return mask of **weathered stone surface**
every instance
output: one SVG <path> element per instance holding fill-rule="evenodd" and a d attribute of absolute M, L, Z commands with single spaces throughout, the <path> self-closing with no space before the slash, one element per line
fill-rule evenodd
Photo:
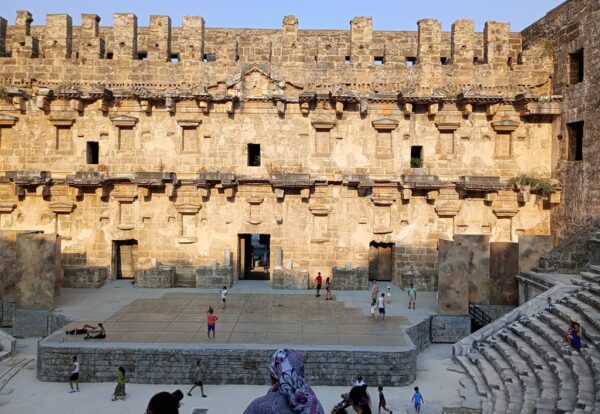
<path fill-rule="evenodd" d="M 490 258 L 490 237 L 485 235 L 455 235 L 454 240 L 456 246 L 462 246 L 467 247 L 468 269 L 467 268 L 469 294 L 468 301 L 472 303 L 481 304 L 485 304 L 489 303 Z"/>
<path fill-rule="evenodd" d="M 203 288 L 222 288 L 222 286 L 230 287 L 233 282 L 233 268 L 230 266 L 222 266 L 213 265 L 209 266 L 201 266 L 197 268 L 195 272 L 196 278 L 196 287 Z"/>
<path fill-rule="evenodd" d="M 344 267 L 334 267 L 332 281 L 333 285 L 333 289 L 340 290 L 368 290 L 368 273 L 367 269 L 361 267 L 348 269 Z"/>
<path fill-rule="evenodd" d="M 457 315 L 452 316 L 446 315 L 433 315 L 431 318 L 431 343 L 454 343 L 468 336 L 471 332 L 471 319 L 469 315 L 465 315 L 461 316 Z"/>
<path fill-rule="evenodd" d="M 138 271 L 135 276 L 135 287 L 140 288 L 169 288 L 174 286 L 175 278 L 175 270 L 174 266 L 159 265 L 154 268 Z"/>
<path fill-rule="evenodd" d="M 74 267 L 65 267 L 63 270 L 63 279 L 62 286 L 66 288 L 98 288 L 104 285 L 108 278 L 109 269 L 106 267 L 76 266 Z"/>
<path fill-rule="evenodd" d="M 440 240 L 439 245 L 438 264 L 439 268 L 438 283 L 438 313 L 441 315 L 468 315 L 469 292 L 468 277 L 469 263 L 470 261 L 469 248 L 465 246 L 458 246 L 454 242 L 445 240 Z"/>
<path fill-rule="evenodd" d="M 517 243 L 508 243 L 496 242 L 490 244 L 490 304 L 499 305 L 516 305 L 518 302 L 518 283 L 516 277 L 519 271 L 519 247 Z"/>
<path fill-rule="evenodd" d="M 272 277 L 272 289 L 308 289 L 309 285 L 309 275 L 307 270 L 286 269 L 282 268 L 277 268 L 273 270 Z"/>
<path fill-rule="evenodd" d="M 554 236 L 532 235 L 523 235 L 519 237 L 519 272 L 531 270 L 539 265 L 540 258 L 550 252 L 554 246 Z"/>

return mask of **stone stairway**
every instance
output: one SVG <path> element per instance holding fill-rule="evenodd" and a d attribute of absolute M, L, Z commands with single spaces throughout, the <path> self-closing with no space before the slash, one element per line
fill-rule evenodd
<path fill-rule="evenodd" d="M 473 386 L 473 390 L 482 401 L 481 408 L 483 413 L 512 413 L 516 414 L 539 413 L 600 413 L 600 266 L 588 265 L 586 270 L 579 275 L 565 275 L 565 285 L 555 286 L 509 314 L 454 345 L 454 359 L 465 371 Z M 572 319 L 578 320 L 582 327 L 582 349 L 578 353 L 565 340 L 566 331 Z"/>

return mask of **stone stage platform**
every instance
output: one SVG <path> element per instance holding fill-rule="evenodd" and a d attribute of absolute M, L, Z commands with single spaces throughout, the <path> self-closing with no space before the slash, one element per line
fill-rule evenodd
<path fill-rule="evenodd" d="M 411 325 L 405 316 L 388 316 L 385 321 L 373 322 L 364 309 L 347 307 L 343 301 L 328 301 L 310 294 L 297 295 L 264 293 L 230 293 L 224 310 L 218 293 L 166 293 L 160 298 L 145 298 L 133 300 L 104 321 L 108 338 L 101 340 L 83 340 L 83 336 L 66 335 L 64 330 L 80 327 L 87 322 L 95 325 L 98 321 L 76 321 L 40 341 L 38 349 L 38 379 L 45 381 L 64 381 L 68 376 L 69 363 L 73 355 L 77 355 L 81 363 L 81 377 L 84 382 L 114 381 L 116 367 L 123 365 L 128 372 L 128 381 L 135 383 L 189 383 L 192 377 L 195 360 L 202 357 L 206 383 L 267 384 L 267 365 L 273 352 L 280 347 L 289 347 L 303 351 L 307 378 L 314 385 L 333 385 L 348 384 L 359 374 L 378 384 L 396 386 L 409 384 L 415 378 L 417 348 L 405 331 Z M 207 338 L 205 316 L 209 306 L 214 307 L 219 318 L 215 338 Z"/>

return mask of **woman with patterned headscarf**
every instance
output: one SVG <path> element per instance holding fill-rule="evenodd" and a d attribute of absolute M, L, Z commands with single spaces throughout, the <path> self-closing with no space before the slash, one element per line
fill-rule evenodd
<path fill-rule="evenodd" d="M 273 355 L 269 370 L 272 386 L 266 395 L 258 398 L 251 402 L 243 414 L 324 414 L 324 411 L 314 392 L 306 382 L 304 378 L 304 366 L 301 354 L 297 351 L 289 349 L 280 349 Z"/>

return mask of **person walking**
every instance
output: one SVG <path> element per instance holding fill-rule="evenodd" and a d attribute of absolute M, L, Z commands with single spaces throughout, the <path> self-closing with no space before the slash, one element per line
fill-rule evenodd
<path fill-rule="evenodd" d="M 322 277 L 320 272 L 318 272 L 318 274 L 315 280 L 316 284 L 316 297 L 321 297 L 320 292 L 322 284 Z"/>
<path fill-rule="evenodd" d="M 377 318 L 378 320 L 381 315 L 382 322 L 383 321 L 385 320 L 385 294 L 383 293 L 381 293 L 381 295 L 378 300 L 378 309 L 379 313 Z"/>
<path fill-rule="evenodd" d="M 73 356 L 70 371 L 70 375 L 69 379 L 70 391 L 68 392 L 78 392 L 80 391 L 79 386 L 80 364 L 78 361 L 77 356 Z M 77 384 L 76 385 L 76 389 L 74 391 L 73 387 L 73 383 Z"/>
<path fill-rule="evenodd" d="M 388 285 L 387 288 L 386 296 L 386 300 L 388 304 L 391 304 L 392 300 L 392 296 L 391 289 L 392 291 L 391 285 Z"/>
<path fill-rule="evenodd" d="M 221 292 L 221 297 L 223 304 L 223 309 L 226 309 L 226 304 L 227 290 L 226 286 L 223 286 L 223 288 Z"/>
<path fill-rule="evenodd" d="M 330 277 L 327 277 L 326 280 L 325 284 L 326 286 L 326 300 L 331 300 L 333 299 L 331 293 L 331 284 Z"/>
<path fill-rule="evenodd" d="M 412 305 L 412 309 L 415 309 L 416 305 L 417 291 L 417 289 L 415 288 L 413 283 L 410 283 L 410 287 L 408 290 L 409 303 L 408 307 L 410 310 Z"/>
<path fill-rule="evenodd" d="M 387 409 L 385 397 L 383 393 L 383 387 L 380 385 L 378 388 L 379 400 L 378 413 L 380 413 L 382 409 L 385 411 L 390 413 L 391 414 L 392 414 L 392 410 Z"/>
<path fill-rule="evenodd" d="M 112 401 L 116 401 L 119 397 L 123 400 L 124 400 L 126 396 L 125 387 L 126 380 L 125 373 L 125 369 L 121 366 L 120 366 L 117 371 L 117 383 L 113 396 Z"/>
<path fill-rule="evenodd" d="M 377 303 L 377 299 L 375 298 L 373 298 L 371 304 L 371 319 L 374 320 L 375 320 L 376 314 Z"/>
<path fill-rule="evenodd" d="M 411 402 L 413 402 L 416 412 L 419 413 L 420 411 L 421 405 L 424 404 L 424 400 L 419 390 L 419 386 L 415 387 L 414 388 L 414 392 L 415 391 L 411 400 Z"/>
<path fill-rule="evenodd" d="M 372 291 L 372 299 L 376 299 L 378 298 L 379 288 L 377 281 L 375 281 L 373 282 Z"/>
<path fill-rule="evenodd" d="M 210 338 L 210 334 L 212 330 L 213 336 L 214 339 L 215 337 L 216 321 L 218 320 L 218 316 L 214 313 L 213 307 L 209 307 L 209 309 L 206 317 L 208 330 L 207 331 L 207 337 Z"/>
<path fill-rule="evenodd" d="M 201 360 L 201 359 L 196 360 L 196 365 L 194 377 L 194 384 L 190 389 L 187 394 L 188 396 L 192 396 L 191 392 L 197 387 L 199 387 L 201 392 L 201 396 L 204 398 L 208 397 L 204 393 L 202 377 Z"/>

